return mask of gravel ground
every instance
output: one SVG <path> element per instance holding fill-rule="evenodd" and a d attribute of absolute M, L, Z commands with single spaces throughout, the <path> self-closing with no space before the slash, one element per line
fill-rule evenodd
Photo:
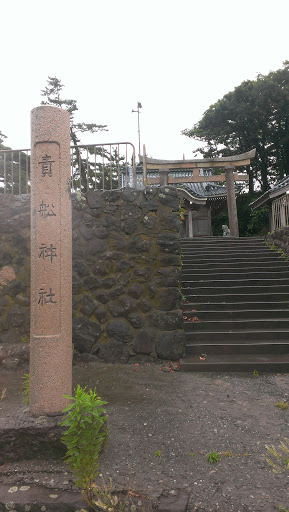
<path fill-rule="evenodd" d="M 100 363 L 74 366 L 74 383 L 96 388 L 98 394 L 108 402 L 107 409 L 110 425 L 109 440 L 106 452 L 101 455 L 101 473 L 106 481 L 111 477 L 115 487 L 120 490 L 138 491 L 153 498 L 156 504 L 162 495 L 174 496 L 181 490 L 187 493 L 189 497 L 187 512 L 249 512 L 268 512 L 277 511 L 280 504 L 289 509 L 289 473 L 274 474 L 264 457 L 266 444 L 277 444 L 288 435 L 289 410 L 282 410 L 276 406 L 276 402 L 289 400 L 289 374 L 267 374 L 256 376 L 249 374 L 184 373 L 170 370 L 163 365 L 144 364 L 134 365 L 107 365 Z M 72 476 L 63 462 L 34 460 L 15 463 L 8 463 L 0 466 L 0 482 L 2 486 L 37 485 L 58 491 L 75 489 Z M 20 389 L 22 373 L 1 373 L 0 380 L 0 417 L 13 416 L 22 405 Z M 219 452 L 220 461 L 214 464 L 207 461 L 208 452 Z"/>

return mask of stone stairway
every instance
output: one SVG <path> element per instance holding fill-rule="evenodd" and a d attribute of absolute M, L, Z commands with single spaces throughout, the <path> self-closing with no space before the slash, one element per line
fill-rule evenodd
<path fill-rule="evenodd" d="M 186 337 L 186 356 L 181 362 L 181 371 L 246 371 L 250 370 L 279 371 L 289 371 L 289 263 L 276 252 L 265 245 L 262 238 L 207 237 L 207 238 L 182 239 L 182 291 L 184 298 L 183 308 Z"/>

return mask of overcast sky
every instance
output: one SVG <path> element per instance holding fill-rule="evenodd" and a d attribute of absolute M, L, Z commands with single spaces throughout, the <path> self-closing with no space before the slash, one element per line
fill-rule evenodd
<path fill-rule="evenodd" d="M 15 149 L 30 147 L 30 111 L 41 103 L 40 91 L 45 87 L 48 76 L 57 76 L 65 86 L 63 97 L 77 99 L 78 111 L 75 121 L 108 124 L 108 133 L 87 136 L 82 142 L 102 142 L 131 141 L 138 149 L 137 114 L 133 113 L 138 101 L 142 104 L 140 119 L 141 129 L 141 145 L 145 142 L 148 155 L 157 158 L 192 158 L 194 149 L 199 144 L 180 134 L 182 130 L 194 126 L 208 107 L 243 81 L 282 67 L 282 62 L 289 59 L 289 38 L 288 34 L 289 0 L 283 0 L 202 0 L 131 0 L 24 0 L 2 0 L 1 7 L 0 129 L 8 138 L 5 143 Z"/>

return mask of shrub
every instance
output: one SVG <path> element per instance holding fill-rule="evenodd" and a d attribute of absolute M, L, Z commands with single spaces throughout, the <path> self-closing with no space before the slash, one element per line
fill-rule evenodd
<path fill-rule="evenodd" d="M 99 456 L 102 448 L 107 440 L 108 433 L 107 422 L 107 418 L 103 407 L 107 402 L 102 401 L 96 394 L 95 390 L 86 392 L 86 388 L 82 388 L 78 385 L 75 391 L 75 396 L 64 396 L 72 401 L 64 410 L 66 415 L 61 425 L 67 428 L 61 440 L 67 446 L 66 461 L 76 478 L 75 482 L 82 490 L 83 496 L 89 507 L 90 512 L 93 510 L 92 503 L 94 482 L 99 473 Z"/>

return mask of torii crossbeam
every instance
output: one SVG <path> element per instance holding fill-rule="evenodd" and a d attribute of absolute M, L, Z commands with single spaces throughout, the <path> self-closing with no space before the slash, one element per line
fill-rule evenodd
<path fill-rule="evenodd" d="M 249 181 L 248 175 L 235 172 L 236 168 L 250 165 L 251 159 L 255 157 L 256 149 L 250 151 L 242 154 L 224 157 L 186 160 L 164 160 L 149 158 L 146 156 L 145 145 L 143 151 L 143 156 L 140 155 L 140 162 L 143 163 L 143 169 L 144 183 L 148 185 L 153 184 L 157 184 L 164 185 L 180 183 L 217 182 L 226 181 L 227 189 L 227 198 L 229 222 L 231 236 L 239 237 L 235 190 L 234 183 L 237 181 Z M 218 175 L 206 176 L 201 176 L 199 171 L 204 168 L 222 168 L 225 172 Z M 178 171 L 188 170 L 193 168 L 193 176 L 183 176 L 177 177 L 169 176 L 169 172 L 173 170 Z M 147 171 L 158 171 L 161 176 L 147 179 Z"/>

